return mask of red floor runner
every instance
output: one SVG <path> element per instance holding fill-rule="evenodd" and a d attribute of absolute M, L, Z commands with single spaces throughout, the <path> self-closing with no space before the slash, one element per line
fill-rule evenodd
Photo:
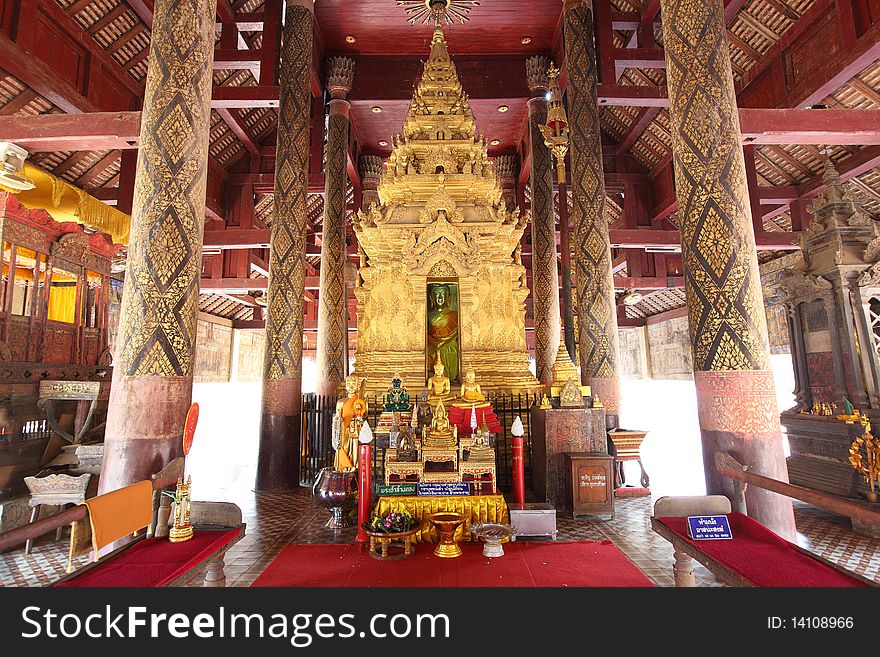
<path fill-rule="evenodd" d="M 463 556 L 453 559 L 442 559 L 433 555 L 434 544 L 418 544 L 414 555 L 401 560 L 379 561 L 369 556 L 366 546 L 354 545 L 287 545 L 251 586 L 258 587 L 564 587 L 649 587 L 654 585 L 610 542 L 583 541 L 567 543 L 512 543 L 504 545 L 505 557 L 491 559 L 481 556 L 482 544 L 461 544 Z"/>

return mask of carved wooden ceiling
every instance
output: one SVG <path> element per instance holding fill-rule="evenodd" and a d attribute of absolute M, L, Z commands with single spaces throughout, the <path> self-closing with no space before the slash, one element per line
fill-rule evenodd
<path fill-rule="evenodd" d="M 0 0 L 0 29 L 4 43 L 29 55 L 27 71 L 13 49 L 0 59 L 0 116 L 30 116 L 55 113 L 139 110 L 146 71 L 152 11 L 152 0 Z M 725 0 L 731 60 L 741 107 L 803 107 L 805 97 L 780 99 L 779 85 L 810 87 L 811 79 L 798 79 L 803 70 L 834 69 L 824 82 L 808 89 L 810 103 L 849 109 L 880 109 L 880 53 L 877 48 L 863 52 L 825 36 L 845 5 L 856 30 L 877 30 L 877 3 L 868 0 Z M 520 152 L 526 113 L 525 58 L 539 53 L 561 59 L 560 0 L 484 0 L 470 12 L 470 21 L 447 27 L 447 39 L 472 103 L 480 132 L 499 143 L 490 149 L 495 154 Z M 356 84 L 351 95 L 355 153 L 388 153 L 379 143 L 400 129 L 411 89 L 428 49 L 430 30 L 426 25 L 410 25 L 394 0 L 316 0 L 317 40 L 322 57 L 343 54 L 356 58 Z M 208 228 L 238 226 L 230 191 L 234 177 L 273 171 L 276 111 L 264 103 L 212 110 Z M 813 191 L 821 169 L 822 148 L 846 171 L 849 187 L 868 212 L 880 219 L 880 146 L 817 144 L 770 144 L 754 146 L 754 164 L 758 186 Z M 606 161 L 625 163 L 627 172 L 640 172 L 653 182 L 655 202 L 660 202 L 661 179 L 671 171 L 669 121 L 665 108 L 608 104 L 601 112 Z M 119 197 L 121 150 L 83 150 L 34 153 L 30 161 L 112 203 Z M 598 19 L 611 21 L 611 39 L 618 50 L 662 47 L 658 0 L 594 0 Z M 218 0 L 217 47 L 254 53 L 262 47 L 264 0 Z M 244 61 L 225 69 L 215 65 L 215 88 L 259 87 L 260 62 Z M 666 83 L 663 67 L 631 68 L 616 61 L 617 86 L 654 86 Z M 250 319 L 254 306 L 233 296 L 203 295 L 203 310 L 237 319 Z M 310 264 L 316 276 L 323 203 L 317 181 L 309 207 Z M 253 228 L 265 228 L 271 222 L 271 184 L 253 187 Z M 763 222 L 767 232 L 791 231 L 793 226 L 787 204 L 766 212 Z M 25 29 L 15 21 L 33 20 L 16 8 L 26 4 L 29 16 L 42 16 L 45 38 L 28 42 Z M 616 226 L 624 222 L 624 194 L 610 186 L 609 220 Z M 644 305 L 646 315 L 674 308 L 677 292 L 650 295 L 667 300 L 665 306 Z M 51 86 L 57 78 L 70 81 L 73 93 Z M 670 228 L 676 225 L 674 210 L 660 219 Z M 265 250 L 253 250 L 252 258 L 265 260 Z M 776 60 L 788 62 L 780 79 Z M 511 109 L 504 114 L 496 110 L 502 103 Z M 258 267 L 247 273 L 259 278 Z M 775 252 L 761 251 L 764 260 Z M 625 265 L 615 275 L 628 273 Z"/>

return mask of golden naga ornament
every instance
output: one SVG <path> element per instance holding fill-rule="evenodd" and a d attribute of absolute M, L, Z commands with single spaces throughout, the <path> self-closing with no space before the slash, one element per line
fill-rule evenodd
<path fill-rule="evenodd" d="M 363 252 L 356 286 L 358 337 L 355 359 L 357 374 L 365 378 L 367 394 L 384 394 L 388 381 L 397 373 L 413 388 L 429 385 L 432 408 L 440 397 L 448 408 L 467 371 L 473 369 L 483 392 L 535 390 L 540 385 L 530 371 L 525 336 L 525 301 L 529 293 L 524 268 L 515 253 L 528 220 L 518 209 L 510 210 L 502 199 L 502 189 L 484 137 L 477 134 L 475 119 L 450 57 L 442 28 L 436 25 L 433 34 L 430 54 L 414 93 L 401 133 L 392 137 L 393 150 L 384 166 L 377 190 L 380 203 L 358 212 L 352 223 Z"/>
<path fill-rule="evenodd" d="M 565 164 L 565 156 L 568 150 L 569 140 L 568 120 L 558 81 L 560 71 L 552 63 L 548 72 L 550 84 L 548 93 L 547 124 L 538 126 L 544 138 L 545 145 L 553 154 L 556 159 L 557 167 L 557 181 L 560 185 L 566 182 Z"/>
<path fill-rule="evenodd" d="M 865 429 L 864 433 L 853 442 L 849 451 L 849 462 L 856 471 L 864 477 L 870 488 L 867 494 L 868 502 L 880 502 L 880 496 L 877 489 L 880 484 L 880 442 L 871 433 L 871 424 L 865 416 L 861 416 L 860 421 Z"/>

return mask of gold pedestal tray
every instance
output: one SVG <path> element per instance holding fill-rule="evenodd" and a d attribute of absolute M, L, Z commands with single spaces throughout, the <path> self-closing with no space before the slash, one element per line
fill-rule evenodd
<path fill-rule="evenodd" d="M 440 542 L 433 553 L 440 558 L 454 558 L 461 555 L 462 551 L 455 541 L 455 532 L 458 527 L 464 523 L 465 519 L 464 515 L 453 512 L 439 512 L 429 516 L 430 521 L 436 526 L 440 534 Z"/>
<path fill-rule="evenodd" d="M 368 529 L 364 526 L 364 531 L 370 536 L 370 548 L 369 553 L 372 558 L 380 560 L 387 560 L 402 559 L 407 557 L 414 553 L 415 534 L 421 529 L 417 526 L 406 532 L 387 533 L 375 532 Z M 389 548 L 402 548 L 403 552 L 393 554 L 389 554 Z"/>

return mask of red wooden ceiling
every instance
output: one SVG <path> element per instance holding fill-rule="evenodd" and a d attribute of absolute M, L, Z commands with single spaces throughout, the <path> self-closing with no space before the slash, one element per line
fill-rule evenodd
<path fill-rule="evenodd" d="M 347 54 L 427 54 L 431 39 L 432 25 L 409 25 L 404 9 L 397 6 L 395 0 L 323 0 L 315 4 L 315 12 L 327 50 Z M 472 9 L 469 21 L 463 25 L 459 23 L 444 27 L 451 52 L 463 54 L 531 54 L 549 51 L 562 9 L 560 0 L 482 0 L 481 5 Z M 345 40 L 346 35 L 355 35 L 357 42 L 349 45 Z M 528 35 L 533 40 L 527 45 L 521 44 L 521 38 Z"/>
<path fill-rule="evenodd" d="M 527 109 L 526 100 L 521 98 L 493 100 L 471 99 L 470 104 L 477 123 L 477 133 L 485 136 L 489 147 L 490 154 L 515 150 L 522 132 Z M 373 102 L 354 101 L 352 105 L 352 117 L 362 149 L 366 152 L 387 155 L 391 152 L 392 135 L 402 132 L 403 124 L 410 101 L 385 101 L 379 104 L 383 111 L 378 114 L 372 112 Z M 509 111 L 502 113 L 497 111 L 498 106 L 503 104 L 509 106 Z M 388 142 L 387 148 L 379 145 L 380 139 Z M 490 145 L 493 138 L 501 142 L 497 145 Z"/>

